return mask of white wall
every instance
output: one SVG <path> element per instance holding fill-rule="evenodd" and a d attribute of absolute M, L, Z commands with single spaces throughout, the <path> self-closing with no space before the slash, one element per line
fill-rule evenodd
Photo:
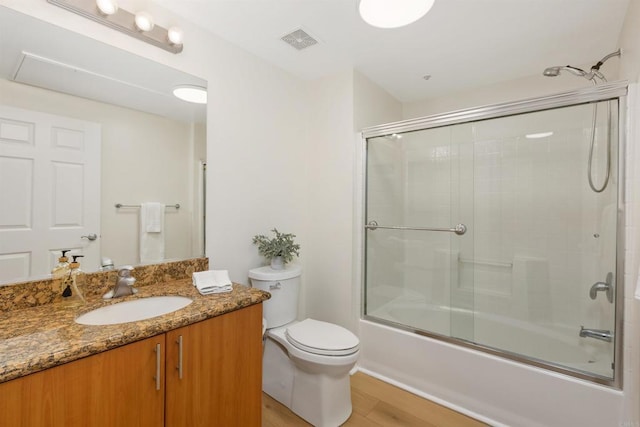
<path fill-rule="evenodd" d="M 631 82 L 637 82 L 640 78 L 640 0 L 630 0 L 629 5 L 620 37 L 620 46 L 622 54 L 620 61 L 620 78 L 625 79 Z"/>
<path fill-rule="evenodd" d="M 169 204 L 181 203 L 181 210 L 167 209 L 165 220 L 166 259 L 182 259 L 194 256 L 191 246 L 191 183 L 183 177 L 190 175 L 193 166 L 188 154 L 194 150 L 194 139 L 189 124 L 133 110 L 0 79 L 0 102 L 6 105 L 101 123 L 101 216 L 100 241 L 101 255 L 111 258 L 116 266 L 139 263 L 138 249 L 139 209 L 114 209 L 114 203 L 137 204 L 147 201 L 156 201 Z M 85 265 L 86 271 L 96 271 L 99 266 Z M 200 146 L 205 145 L 202 139 Z"/>
<path fill-rule="evenodd" d="M 626 163 L 626 207 L 625 218 L 626 222 L 625 261 L 625 301 L 624 342 L 624 389 L 626 397 L 623 409 L 624 420 L 640 423 L 640 365 L 640 302 L 634 298 L 635 284 L 639 281 L 638 272 L 640 265 L 640 167 L 640 151 L 637 146 L 640 141 L 640 95 L 636 86 L 629 99 L 628 132 Z M 631 0 L 629 6 L 620 38 L 620 44 L 622 52 L 620 71 L 620 77 L 638 85 L 640 81 L 640 0 Z"/>
<path fill-rule="evenodd" d="M 353 142 L 353 73 L 349 70 L 341 73 L 311 82 L 307 86 L 308 117 L 306 135 L 309 144 L 305 164 L 306 191 L 305 220 L 306 239 L 303 299 L 305 303 L 305 309 L 301 317 L 309 317 L 332 322 L 353 329 L 352 310 L 352 276 L 354 265 L 352 257 L 353 233 L 352 227 L 353 207 L 353 169 L 355 148 Z"/>
<path fill-rule="evenodd" d="M 374 83 L 361 73 L 354 71 L 353 73 L 354 121 L 354 129 L 358 132 L 367 127 L 398 121 L 402 119 L 403 108 L 403 104 L 383 89 Z"/>
<path fill-rule="evenodd" d="M 212 268 L 229 270 L 233 281 L 248 284 L 248 269 L 264 265 L 251 238 L 257 234 L 269 234 L 274 227 L 280 231 L 297 235 L 296 241 L 301 244 L 301 262 L 308 257 L 308 243 L 304 236 L 305 164 L 307 157 L 305 127 L 306 108 L 300 83 L 279 70 L 250 57 L 242 57 L 226 65 L 213 80 L 209 80 L 210 96 L 208 129 L 207 166 L 208 181 L 207 202 L 207 253 Z"/>

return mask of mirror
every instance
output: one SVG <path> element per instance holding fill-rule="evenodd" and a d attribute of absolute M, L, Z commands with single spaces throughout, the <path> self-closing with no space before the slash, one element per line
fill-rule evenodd
<path fill-rule="evenodd" d="M 0 197 L 4 198 L 0 212 L 0 283 L 10 283 L 47 277 L 63 248 L 85 256 L 80 263 L 84 272 L 92 272 L 101 269 L 103 257 L 111 259 L 114 265 L 154 263 L 161 259 L 141 261 L 141 252 L 147 252 L 140 226 L 141 203 L 158 202 L 166 205 L 161 219 L 165 261 L 203 256 L 204 250 L 204 176 L 206 169 L 206 106 L 188 103 L 173 97 L 172 90 L 177 85 L 207 86 L 206 81 L 4 7 L 0 7 L 0 164 Z M 151 251 L 162 256 L 162 244 Z"/>

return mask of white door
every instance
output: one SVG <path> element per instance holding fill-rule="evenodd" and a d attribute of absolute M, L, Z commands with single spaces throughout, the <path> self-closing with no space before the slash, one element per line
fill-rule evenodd
<path fill-rule="evenodd" d="M 99 124 L 0 105 L 0 284 L 35 277 L 47 277 L 63 249 L 71 249 L 70 254 L 82 254 L 81 269 L 94 272 L 99 266 L 100 242 L 100 156 L 101 128 Z"/>

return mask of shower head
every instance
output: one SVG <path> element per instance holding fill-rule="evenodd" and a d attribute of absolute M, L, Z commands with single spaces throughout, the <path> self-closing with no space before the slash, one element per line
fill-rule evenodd
<path fill-rule="evenodd" d="M 543 75 L 547 77 L 555 77 L 560 75 L 561 71 L 566 71 L 576 76 L 585 78 L 591 81 L 595 84 L 599 82 L 605 82 L 607 81 L 604 75 L 599 70 L 602 65 L 611 57 L 620 56 L 621 54 L 620 49 L 607 55 L 599 61 L 587 72 L 579 68 L 568 65 L 564 66 L 554 66 L 546 68 L 543 72 Z"/>
<path fill-rule="evenodd" d="M 555 77 L 559 75 L 561 67 L 559 66 L 552 66 L 554 67 L 550 67 L 546 68 L 543 72 L 543 75 L 549 77 Z"/>
<path fill-rule="evenodd" d="M 567 71 L 576 76 L 589 78 L 587 73 L 583 70 L 579 68 L 567 65 L 568 66 L 557 66 L 549 67 L 544 70 L 543 75 L 549 77 L 555 77 L 559 75 L 561 71 Z"/>

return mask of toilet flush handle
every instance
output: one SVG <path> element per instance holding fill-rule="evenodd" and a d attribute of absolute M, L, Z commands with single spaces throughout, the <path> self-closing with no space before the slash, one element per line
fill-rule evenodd
<path fill-rule="evenodd" d="M 279 282 L 275 283 L 277 284 L 271 285 L 270 284 L 269 289 L 272 290 L 277 290 L 281 289 L 281 283 Z"/>

